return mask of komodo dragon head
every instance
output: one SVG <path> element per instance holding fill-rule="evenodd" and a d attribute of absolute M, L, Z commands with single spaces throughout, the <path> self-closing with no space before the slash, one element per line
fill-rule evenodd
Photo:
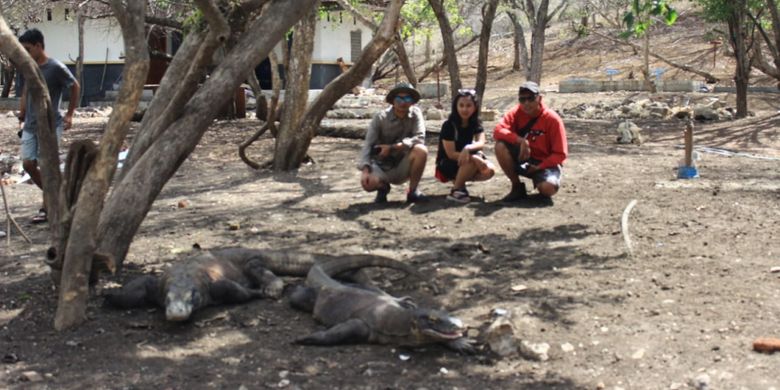
<path fill-rule="evenodd" d="M 446 342 L 463 337 L 464 330 L 464 326 L 461 320 L 450 315 L 446 312 L 441 310 L 417 308 L 419 309 L 414 309 L 414 313 L 412 327 L 412 334 L 418 338 L 421 342 L 428 343 Z"/>
<path fill-rule="evenodd" d="M 166 297 L 165 298 L 166 320 L 171 321 L 184 321 L 188 320 L 194 310 L 202 306 L 204 302 L 204 298 L 198 288 L 190 283 L 172 283 L 168 285 Z"/>

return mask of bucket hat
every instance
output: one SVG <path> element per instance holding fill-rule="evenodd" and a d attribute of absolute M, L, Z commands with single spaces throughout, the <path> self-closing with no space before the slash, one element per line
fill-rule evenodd
<path fill-rule="evenodd" d="M 386 96 L 386 103 L 392 104 L 396 96 L 400 93 L 406 93 L 414 98 L 414 103 L 416 103 L 420 100 L 421 96 L 419 92 L 409 83 L 405 82 L 402 82 L 397 84 L 394 88 L 390 90 Z"/>

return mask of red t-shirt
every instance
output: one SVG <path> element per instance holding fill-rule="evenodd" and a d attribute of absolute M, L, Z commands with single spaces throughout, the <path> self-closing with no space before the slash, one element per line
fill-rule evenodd
<path fill-rule="evenodd" d="M 532 159 L 542 161 L 537 167 L 544 169 L 562 165 L 568 154 L 568 148 L 565 128 L 561 119 L 556 112 L 547 108 L 541 103 L 541 112 L 536 122 L 526 136 L 530 146 Z M 503 141 L 515 145 L 519 143 L 519 131 L 527 124 L 531 117 L 522 110 L 519 103 L 515 108 L 506 113 L 494 129 L 493 138 L 497 141 Z"/>

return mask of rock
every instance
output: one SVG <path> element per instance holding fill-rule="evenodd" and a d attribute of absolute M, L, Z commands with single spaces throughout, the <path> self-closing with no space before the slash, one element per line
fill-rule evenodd
<path fill-rule="evenodd" d="M 697 390 L 707 390 L 709 389 L 710 379 L 709 375 L 705 373 L 703 373 L 691 380 L 690 385 Z"/>
<path fill-rule="evenodd" d="M 640 132 L 641 128 L 634 123 L 627 120 L 620 123 L 617 129 L 618 135 L 617 142 L 621 144 L 634 144 L 641 145 L 643 141 Z"/>
<path fill-rule="evenodd" d="M 687 119 L 691 117 L 691 111 L 683 108 L 684 109 L 680 109 L 675 112 L 674 112 L 673 116 L 678 119 Z"/>
<path fill-rule="evenodd" d="M 502 357 L 511 356 L 517 352 L 517 345 L 515 337 L 516 328 L 515 327 L 507 316 L 498 316 L 485 331 L 485 339 L 491 351 Z"/>
<path fill-rule="evenodd" d="M 721 119 L 717 110 L 711 107 L 699 105 L 694 108 L 694 119 L 699 120 L 704 120 L 713 121 Z"/>
<path fill-rule="evenodd" d="M 190 206 L 190 204 L 189 200 L 183 199 L 185 200 L 181 200 L 177 203 L 177 207 L 180 208 L 186 208 Z"/>
<path fill-rule="evenodd" d="M 529 360 L 540 361 L 546 361 L 550 359 L 548 354 L 550 347 L 550 345 L 546 343 L 533 343 L 523 340 L 520 345 L 519 350 L 521 356 Z"/>
<path fill-rule="evenodd" d="M 631 358 L 635 360 L 638 360 L 643 358 L 645 354 L 645 349 L 643 348 L 638 348 L 631 356 Z"/>
<path fill-rule="evenodd" d="M 561 344 L 561 349 L 564 351 L 562 352 L 568 353 L 574 351 L 575 347 L 571 344 L 567 342 L 568 343 Z"/>
<path fill-rule="evenodd" d="M 228 229 L 232 231 L 236 231 L 240 229 L 240 223 L 235 221 L 231 221 L 233 222 L 228 222 Z"/>
<path fill-rule="evenodd" d="M 20 380 L 24 382 L 29 382 L 33 383 L 43 381 L 43 376 L 37 372 L 35 371 L 25 371 L 21 373 L 21 375 Z"/>
<path fill-rule="evenodd" d="M 780 271 L 780 266 L 775 266 L 770 269 L 770 273 L 779 273 Z"/>
<path fill-rule="evenodd" d="M 441 110 L 435 108 L 431 108 L 427 110 L 425 114 L 425 118 L 431 120 L 443 120 L 445 116 L 444 112 Z"/>
<path fill-rule="evenodd" d="M 480 113 L 480 118 L 484 121 L 493 121 L 500 117 L 501 113 L 496 110 L 489 109 L 487 110 L 482 110 Z"/>

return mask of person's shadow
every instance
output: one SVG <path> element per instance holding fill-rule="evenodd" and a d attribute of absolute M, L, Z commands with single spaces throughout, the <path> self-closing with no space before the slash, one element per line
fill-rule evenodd
<path fill-rule="evenodd" d="M 529 209 L 550 207 L 554 206 L 554 202 L 552 198 L 538 194 L 532 194 L 521 200 L 510 202 L 499 200 L 488 202 L 473 202 L 469 205 L 473 205 L 475 210 L 475 216 L 488 216 L 501 209 L 510 208 L 518 208 Z"/>

